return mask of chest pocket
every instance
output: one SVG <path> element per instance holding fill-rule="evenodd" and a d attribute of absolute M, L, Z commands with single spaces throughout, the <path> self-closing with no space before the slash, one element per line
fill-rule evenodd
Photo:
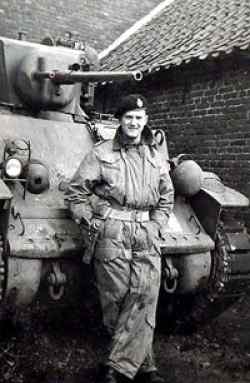
<path fill-rule="evenodd" d="M 158 160 L 157 162 L 157 159 L 151 157 L 147 157 L 147 178 L 146 182 L 149 186 L 152 193 L 153 192 L 154 193 L 154 197 L 159 196 L 159 192 L 160 174 L 160 165 Z"/>
<path fill-rule="evenodd" d="M 115 184 L 119 183 L 120 178 L 121 166 L 121 160 L 119 155 L 115 153 L 116 154 L 112 153 L 113 154 L 108 154 L 105 156 L 100 160 L 101 166 L 101 172 L 102 178 L 105 184 L 112 186 L 117 185 Z"/>

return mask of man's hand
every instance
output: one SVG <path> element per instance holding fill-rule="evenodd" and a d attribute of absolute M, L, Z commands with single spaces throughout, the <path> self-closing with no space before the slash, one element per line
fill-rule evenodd
<path fill-rule="evenodd" d="M 85 248 L 83 259 L 83 263 L 90 264 L 94 254 L 95 250 L 96 243 L 99 237 L 103 230 L 104 226 L 104 220 L 102 220 L 98 218 L 92 218 L 91 222 L 81 222 L 80 226 L 81 232 L 83 236 Z"/>
<path fill-rule="evenodd" d="M 149 229 L 151 235 L 152 233 L 152 236 L 158 238 L 159 240 L 160 236 L 160 226 L 158 222 L 152 220 L 148 222 L 148 225 Z"/>
<path fill-rule="evenodd" d="M 160 252 L 160 245 L 159 247 L 160 239 L 160 226 L 158 222 L 151 220 L 152 221 L 144 222 L 143 222 L 142 226 L 143 226 L 147 233 L 147 235 L 149 247 L 156 247 Z"/>

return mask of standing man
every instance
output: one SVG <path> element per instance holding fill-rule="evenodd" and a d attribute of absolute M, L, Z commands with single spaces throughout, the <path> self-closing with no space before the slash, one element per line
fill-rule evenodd
<path fill-rule="evenodd" d="M 163 379 L 158 373 L 154 361 L 152 347 L 155 324 L 156 309 L 161 279 L 161 255 L 159 243 L 161 229 L 166 225 L 173 206 L 174 195 L 166 160 L 159 151 L 151 131 L 147 125 L 148 119 L 145 99 L 140 95 L 130 95 L 121 100 L 116 116 L 120 120 L 120 125 L 113 140 L 97 143 L 89 154 L 85 157 L 71 182 L 66 193 L 66 200 L 71 210 L 73 217 L 88 234 L 86 240 L 89 244 L 84 254 L 88 262 L 93 252 L 93 246 L 95 242 L 95 250 L 93 259 L 96 281 L 103 313 L 104 324 L 111 336 L 110 346 L 105 363 L 106 367 L 103 383 L 118 383 L 122 377 L 133 379 L 137 373 L 141 375 L 144 383 L 164 383 Z"/>

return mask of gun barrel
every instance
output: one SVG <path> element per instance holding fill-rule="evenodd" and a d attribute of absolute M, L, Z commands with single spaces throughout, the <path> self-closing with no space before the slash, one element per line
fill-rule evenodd
<path fill-rule="evenodd" d="M 131 79 L 138 81 L 142 80 L 143 74 L 139 71 L 99 71 L 101 72 L 95 71 L 76 71 L 68 70 L 60 71 L 54 70 L 52 71 L 37 71 L 33 73 L 33 78 L 38 81 L 41 81 L 45 79 L 49 79 L 55 83 L 60 84 L 72 84 L 80 82 L 87 82 L 91 81 L 95 82 L 99 81 L 110 81 L 114 80 Z"/>

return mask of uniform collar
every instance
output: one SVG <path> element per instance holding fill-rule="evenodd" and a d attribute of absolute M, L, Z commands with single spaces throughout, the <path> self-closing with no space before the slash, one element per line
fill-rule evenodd
<path fill-rule="evenodd" d="M 141 139 L 140 144 L 146 144 L 150 146 L 157 146 L 157 144 L 155 140 L 152 132 L 148 126 L 145 126 L 143 130 L 141 135 Z M 126 146 L 127 144 L 125 137 L 122 134 L 121 128 L 120 125 L 116 132 L 115 136 L 113 140 L 113 150 L 116 151 L 120 150 L 121 148 Z"/>

